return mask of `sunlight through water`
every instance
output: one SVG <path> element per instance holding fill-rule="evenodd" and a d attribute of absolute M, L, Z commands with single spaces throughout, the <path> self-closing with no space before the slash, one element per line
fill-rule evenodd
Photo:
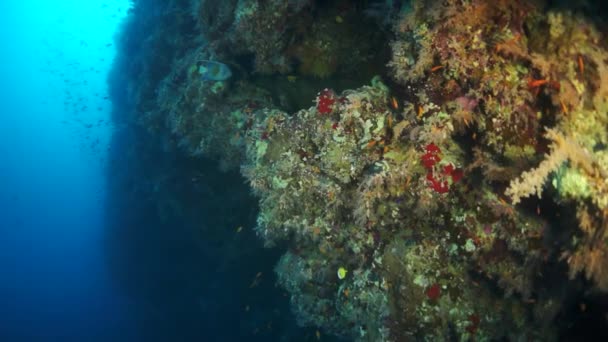
<path fill-rule="evenodd" d="M 129 8 L 129 1 L 75 1 L 10 0 L 0 2 L 0 33 L 4 41 L 1 47 L 0 62 L 1 76 L 0 87 L 2 102 L 0 133 L 0 188 L 1 221 L 0 226 L 0 301 L 0 340 L 52 339 L 57 340 L 87 340 L 91 337 L 130 336 L 123 328 L 128 326 L 128 303 L 113 284 L 106 268 L 103 249 L 104 170 L 108 145 L 113 129 L 109 122 L 110 106 L 107 93 L 106 77 L 114 57 L 114 36 Z"/>

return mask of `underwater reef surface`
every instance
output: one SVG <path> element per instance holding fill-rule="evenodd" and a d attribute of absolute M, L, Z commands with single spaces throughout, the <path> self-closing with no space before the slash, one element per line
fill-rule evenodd
<path fill-rule="evenodd" d="M 461 340 L 568 340 L 581 337 L 608 339 L 608 17 L 600 2 L 452 0 L 438 1 L 191 0 L 138 0 L 117 42 L 121 52 L 110 78 L 115 106 L 114 120 L 144 131 L 150 144 L 129 143 L 129 161 L 152 166 L 163 157 L 165 167 L 142 167 L 128 186 L 146 190 L 147 205 L 156 206 L 160 218 L 187 220 L 198 243 L 221 242 L 207 259 L 221 264 L 241 251 L 245 231 L 252 255 L 234 259 L 233 280 L 249 277 L 245 287 L 257 288 L 260 276 L 243 266 L 254 260 L 272 260 L 278 292 L 284 292 L 297 325 L 308 328 L 301 340 L 343 339 L 364 341 Z M 195 208 L 211 205 L 217 220 L 210 221 Z M 242 301 L 245 312 L 234 312 L 234 321 L 256 309 Z M 249 330 L 252 338 L 268 332 L 257 326 Z M 275 330 L 269 339 L 294 338 Z M 249 211 L 252 215 L 236 220 L 236 213 Z M 159 146 L 155 153 L 145 152 L 149 144 Z M 278 300 L 266 291 L 268 302 Z M 212 185 L 213 190 L 191 190 Z M 194 254 L 187 262 L 198 263 Z"/>

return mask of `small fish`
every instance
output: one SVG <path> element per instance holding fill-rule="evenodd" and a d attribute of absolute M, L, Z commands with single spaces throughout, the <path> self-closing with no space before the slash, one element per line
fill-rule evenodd
<path fill-rule="evenodd" d="M 287 78 L 288 82 L 291 83 L 295 83 L 297 79 L 297 76 L 292 75 L 288 75 Z"/>
<path fill-rule="evenodd" d="M 253 288 L 258 286 L 262 280 L 261 278 L 263 274 L 261 271 L 259 272 L 258 272 L 253 280 L 250 285 L 249 288 Z"/>
<path fill-rule="evenodd" d="M 560 103 L 563 114 L 567 114 L 568 112 L 568 108 L 564 102 L 560 98 Z"/>
<path fill-rule="evenodd" d="M 343 267 L 339 267 L 339 268 L 337 272 L 338 279 L 342 280 L 343 279 L 345 278 L 348 272 L 348 270 L 347 269 Z"/>
<path fill-rule="evenodd" d="M 399 105 L 397 99 L 395 97 L 391 97 L 391 104 L 393 108 L 397 110 L 398 108 L 399 110 Z"/>
<path fill-rule="evenodd" d="M 549 81 L 545 79 L 530 79 L 528 82 L 528 86 L 530 89 L 537 88 L 548 83 Z"/>
<path fill-rule="evenodd" d="M 424 113 L 424 109 L 423 106 L 419 105 L 421 106 L 418 106 L 417 117 L 417 118 L 419 121 Z"/>
<path fill-rule="evenodd" d="M 242 231 L 243 227 L 241 226 L 240 226 L 236 228 L 236 233 L 240 233 Z"/>

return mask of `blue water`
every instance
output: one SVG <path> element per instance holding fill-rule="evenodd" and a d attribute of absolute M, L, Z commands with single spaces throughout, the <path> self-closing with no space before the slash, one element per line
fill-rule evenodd
<path fill-rule="evenodd" d="M 114 128 L 109 120 L 110 106 L 107 96 L 106 77 L 115 53 L 113 38 L 129 7 L 128 0 L 66 0 L 56 1 L 34 0 L 2 0 L 0 4 L 0 119 L 0 341 L 55 340 L 59 341 L 122 340 L 136 340 L 131 303 L 110 276 L 105 256 L 107 249 L 104 243 L 104 190 L 108 145 Z"/>

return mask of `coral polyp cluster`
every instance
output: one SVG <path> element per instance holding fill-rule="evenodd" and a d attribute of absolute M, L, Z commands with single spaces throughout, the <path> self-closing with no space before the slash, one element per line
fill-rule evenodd
<path fill-rule="evenodd" d="M 316 105 L 317 111 L 321 114 L 328 114 L 332 113 L 335 104 L 337 100 L 335 95 L 333 91 L 329 89 L 323 89 L 318 95 L 316 102 L 317 102 L 317 107 Z"/>
<path fill-rule="evenodd" d="M 194 13 L 206 42 L 173 42 L 181 47 L 153 94 L 141 86 L 133 86 L 132 101 L 147 110 L 138 113 L 147 127 L 165 133 L 170 144 L 192 156 L 203 154 L 218 159 L 224 169 L 238 168 L 260 202 L 255 231 L 266 245 L 286 248 L 276 267 L 278 283 L 288 293 L 297 322 L 340 337 L 364 341 L 455 340 L 552 340 L 561 336 L 569 308 L 563 292 L 605 294 L 608 289 L 608 51 L 605 22 L 591 15 L 594 5 L 584 4 L 575 11 L 543 1 L 266 1 L 205 1 L 198 2 Z M 230 80 L 204 81 L 196 71 L 196 61 L 219 58 L 235 72 Z M 381 47 L 390 46 L 390 55 Z"/>
<path fill-rule="evenodd" d="M 421 158 L 423 166 L 427 169 L 427 179 L 429 182 L 430 187 L 439 193 L 445 193 L 449 191 L 450 184 L 453 184 L 459 181 L 463 175 L 463 171 L 460 169 L 456 169 L 453 164 L 447 164 L 439 166 L 441 159 L 440 155 L 441 151 L 434 143 L 430 143 L 425 148 L 425 154 L 423 154 Z"/>

